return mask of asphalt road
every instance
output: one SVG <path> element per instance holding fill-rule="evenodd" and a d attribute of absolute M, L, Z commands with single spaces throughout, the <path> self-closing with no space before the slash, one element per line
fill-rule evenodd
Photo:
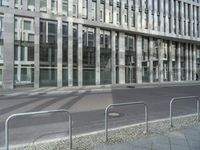
<path fill-rule="evenodd" d="M 5 95 L 0 93 L 0 147 L 4 146 L 4 126 L 6 118 L 13 113 L 60 109 L 67 109 L 72 113 L 73 119 L 73 134 L 78 134 L 91 132 L 101 130 L 104 128 L 104 110 L 106 106 L 112 103 L 120 103 L 127 102 L 144 101 L 149 106 L 149 120 L 154 120 L 169 117 L 169 103 L 172 97 L 187 96 L 200 96 L 200 86 L 184 86 L 180 87 L 149 88 L 139 89 L 110 89 L 91 91 L 71 91 L 73 92 L 59 91 L 46 92 L 38 91 L 16 93 Z M 49 114 L 47 115 L 25 117 L 21 117 L 11 120 L 10 125 L 10 138 L 11 144 L 31 143 L 43 140 L 58 138 L 63 137 L 68 135 L 68 122 L 65 114 Z M 137 123 L 144 121 L 144 108 L 141 106 L 128 106 L 124 107 L 114 108 L 110 110 L 120 115 L 117 117 L 110 118 L 109 127 L 115 127 Z M 189 100 L 190 101 L 176 102 L 174 105 L 174 115 L 182 115 L 196 112 L 196 105 L 195 101 Z"/>

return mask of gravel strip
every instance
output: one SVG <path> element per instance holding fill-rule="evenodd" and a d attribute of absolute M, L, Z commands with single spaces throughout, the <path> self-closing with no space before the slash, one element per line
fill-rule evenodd
<path fill-rule="evenodd" d="M 145 124 L 135 125 L 131 127 L 121 128 L 119 129 L 109 130 L 109 141 L 105 143 L 105 137 L 103 132 L 95 134 L 82 136 L 73 136 L 73 150 L 97 150 L 103 148 L 108 145 L 119 144 L 127 142 L 130 142 L 136 139 L 143 138 L 145 138 L 156 134 L 160 134 L 177 130 L 185 128 L 195 127 L 200 125 L 200 122 L 198 122 L 196 116 L 186 116 L 184 117 L 174 118 L 173 121 L 174 126 L 172 129 L 170 126 L 170 122 L 167 118 L 167 120 L 160 120 L 155 122 L 155 121 L 149 123 L 149 132 L 146 134 L 144 133 L 145 129 Z M 22 146 L 17 148 L 13 148 L 11 149 L 18 150 L 65 150 L 69 149 L 69 143 L 68 139 L 64 139 L 62 140 L 46 143 L 34 143 L 31 145 Z"/>

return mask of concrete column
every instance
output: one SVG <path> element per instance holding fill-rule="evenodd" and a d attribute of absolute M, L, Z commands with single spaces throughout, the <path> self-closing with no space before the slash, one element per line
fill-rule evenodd
<path fill-rule="evenodd" d="M 178 47 L 177 51 L 178 49 L 177 53 L 178 57 L 177 64 L 178 76 L 178 80 L 180 83 L 181 79 L 181 46 L 179 41 L 178 43 Z"/>
<path fill-rule="evenodd" d="M 112 44 L 111 42 L 112 52 L 112 84 L 116 84 L 116 46 L 115 48 L 116 42 L 116 33 L 117 32 L 113 31 L 111 33 L 111 38 L 112 42 L 111 40 Z"/>
<path fill-rule="evenodd" d="M 22 8 L 23 10 L 27 10 L 28 6 L 28 1 L 26 0 L 22 0 L 22 4 L 23 4 Z"/>
<path fill-rule="evenodd" d="M 50 14 L 52 13 L 51 6 L 52 1 L 50 0 L 48 0 L 47 3 L 47 13 Z"/>
<path fill-rule="evenodd" d="M 173 55 L 172 55 L 174 50 L 176 49 L 173 49 L 172 41 L 170 41 L 169 44 L 169 81 L 173 81 L 173 63 L 172 59 Z"/>
<path fill-rule="evenodd" d="M 184 36 L 184 29 L 185 31 L 184 26 L 184 4 L 182 0 L 181 3 L 181 11 L 180 9 L 181 13 L 181 35 Z"/>
<path fill-rule="evenodd" d="M 62 86 L 63 81 L 62 76 L 63 73 L 62 68 L 63 64 L 62 66 L 63 59 L 62 61 L 63 56 L 62 58 L 63 54 L 63 48 L 62 33 L 62 29 L 63 31 L 62 26 L 62 18 L 59 18 L 58 21 L 58 25 L 57 29 L 58 27 L 57 36 L 58 34 L 57 39 L 57 85 L 58 87 L 62 87 L 63 85 Z"/>
<path fill-rule="evenodd" d="M 125 6 L 124 8 L 125 4 L 125 1 L 122 0 L 121 3 L 120 12 L 121 10 L 121 25 L 123 26 L 127 25 L 125 23 L 124 14 L 125 16 Z"/>
<path fill-rule="evenodd" d="M 9 3 L 9 8 L 15 8 L 15 3 L 14 5 L 15 1 L 14 0 L 10 0 Z"/>
<path fill-rule="evenodd" d="M 63 14 L 62 11 L 62 0 L 58 0 L 58 15 L 62 15 Z"/>
<path fill-rule="evenodd" d="M 92 20 L 92 12 L 90 10 L 92 7 L 92 0 L 88 0 L 88 5 L 87 3 L 88 9 L 88 20 Z"/>
<path fill-rule="evenodd" d="M 189 80 L 189 69 L 188 64 L 189 66 L 189 62 L 188 55 L 189 57 L 188 47 L 188 43 L 186 43 L 185 56 L 186 56 L 185 60 L 186 58 L 185 63 L 186 76 L 186 80 Z"/>
<path fill-rule="evenodd" d="M 197 45 L 195 43 L 194 45 L 193 49 L 194 47 L 193 52 L 193 80 L 196 80 L 197 67 L 196 60 L 197 56 L 196 58 Z"/>
<path fill-rule="evenodd" d="M 83 55 L 82 48 L 83 50 L 82 46 L 83 48 L 82 43 L 82 33 L 83 29 L 82 28 L 82 24 L 78 24 L 78 86 L 82 86 L 83 84 L 83 77 L 82 79 L 83 75 L 83 66 L 82 62 L 83 58 Z"/>
<path fill-rule="evenodd" d="M 68 86 L 73 86 L 73 24 L 74 23 L 70 22 L 68 24 Z"/>
<path fill-rule="evenodd" d="M 157 12 L 158 12 L 157 4 L 157 0 L 154 0 L 154 30 L 157 31 L 158 29 L 158 16 Z"/>
<path fill-rule="evenodd" d="M 171 33 L 174 34 L 174 2 L 175 1 L 171 0 Z"/>
<path fill-rule="evenodd" d="M 164 32 L 164 14 L 163 16 L 164 12 L 163 13 L 164 9 L 164 1 L 162 0 L 160 0 L 160 17 L 159 15 L 160 23 L 160 32 Z"/>
<path fill-rule="evenodd" d="M 132 18 L 131 20 L 132 13 L 131 15 L 132 12 L 131 11 L 131 6 L 133 5 L 133 1 L 128 1 L 128 28 L 130 29 L 132 27 L 131 22 Z"/>
<path fill-rule="evenodd" d="M 175 26 L 176 30 L 176 35 L 179 35 L 179 16 L 178 12 L 179 8 L 178 5 L 178 1 L 176 1 L 176 28 Z"/>
<path fill-rule="evenodd" d="M 164 2 L 166 3 L 165 6 L 165 13 L 166 11 L 165 16 L 165 23 L 166 33 L 169 33 L 169 12 L 170 14 L 169 9 L 169 1 L 168 0 Z"/>
<path fill-rule="evenodd" d="M 4 50 L 3 53 L 4 62 L 3 71 L 3 88 L 6 89 L 12 89 L 14 86 L 14 14 L 11 14 L 8 13 L 4 14 L 4 44 L 2 48 Z"/>
<path fill-rule="evenodd" d="M 150 2 L 148 2 L 148 29 L 151 30 L 153 29 L 153 22 L 152 13 L 152 9 L 153 5 L 152 7 L 153 4 Z"/>
<path fill-rule="evenodd" d="M 194 35 L 193 35 L 196 40 L 197 38 L 197 7 L 195 5 L 194 10 L 194 15 L 193 13 L 194 17 L 194 30 L 193 28 L 194 32 Z"/>
<path fill-rule="evenodd" d="M 159 67 L 159 82 L 163 82 L 163 54 L 164 44 L 163 40 L 160 40 L 161 45 L 160 43 L 159 56 L 159 65 L 158 63 Z"/>
<path fill-rule="evenodd" d="M 35 40 L 34 51 L 34 88 L 39 88 L 40 86 L 40 19 L 39 17 L 35 17 L 34 22 L 35 20 L 34 32 L 35 30 L 34 42 Z"/>
<path fill-rule="evenodd" d="M 191 3 L 190 8 L 190 37 L 193 38 L 193 5 Z"/>
<path fill-rule="evenodd" d="M 149 46 L 150 50 L 150 61 L 149 65 L 150 75 L 150 83 L 153 83 L 153 55 L 154 47 L 154 43 L 153 38 L 148 39 L 150 40 Z"/>
<path fill-rule="evenodd" d="M 35 0 L 35 12 L 40 12 L 40 0 Z"/>
<path fill-rule="evenodd" d="M 141 16 L 139 10 L 139 6 L 140 0 L 135 0 L 135 22 L 136 22 L 135 26 L 136 30 L 140 30 L 141 26 Z"/>
<path fill-rule="evenodd" d="M 68 15 L 69 17 L 73 17 L 73 0 L 68 0 Z"/>
<path fill-rule="evenodd" d="M 137 63 L 136 68 L 136 77 L 137 75 L 136 79 L 136 83 L 142 83 L 142 37 L 140 35 L 136 35 L 136 49 L 137 47 L 136 52 L 136 59 Z"/>
<path fill-rule="evenodd" d="M 193 53 L 193 49 L 192 44 L 190 44 L 189 55 L 189 59 L 190 57 L 189 62 L 189 68 L 190 72 L 189 76 L 189 80 L 192 80 L 193 78 L 193 59 L 192 61 Z"/>
<path fill-rule="evenodd" d="M 186 16 L 185 20 L 186 24 L 186 30 L 185 28 L 186 34 L 187 37 L 188 35 L 188 9 L 187 5 L 189 4 L 185 4 L 186 6 L 186 11 L 185 9 Z"/>
<path fill-rule="evenodd" d="M 97 6 L 97 11 L 96 9 L 97 15 L 97 22 L 100 22 L 100 4 L 101 0 L 96 0 Z M 114 16 L 114 18 L 115 18 L 115 17 Z"/>
<path fill-rule="evenodd" d="M 145 1 L 140 2 L 142 3 L 142 7 L 141 8 L 142 12 L 141 15 L 142 13 L 141 18 L 141 25 L 142 23 L 141 28 L 144 29 L 145 29 L 145 23 L 146 25 L 145 18 L 145 14 L 146 16 L 145 11 Z"/>
<path fill-rule="evenodd" d="M 82 18 L 82 7 L 83 5 L 82 0 L 79 0 L 78 7 L 78 18 Z"/>
<path fill-rule="evenodd" d="M 107 0 L 105 0 L 105 22 L 108 23 L 109 23 L 109 11 L 110 13 L 109 5 L 109 1 Z"/>
<path fill-rule="evenodd" d="M 96 85 L 100 85 L 100 28 L 96 28 Z"/>
<path fill-rule="evenodd" d="M 119 84 L 125 84 L 125 34 L 123 33 L 119 33 L 119 42 L 120 40 L 119 49 Z"/>
<path fill-rule="evenodd" d="M 116 10 L 117 6 L 117 0 L 113 0 L 113 24 L 116 25 L 117 25 L 117 16 L 116 18 L 117 14 L 117 8 Z"/>

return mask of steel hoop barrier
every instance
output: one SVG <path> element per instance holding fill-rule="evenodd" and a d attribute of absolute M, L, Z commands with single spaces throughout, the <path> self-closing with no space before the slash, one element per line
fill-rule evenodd
<path fill-rule="evenodd" d="M 175 97 L 171 99 L 170 104 L 170 126 L 173 127 L 173 123 L 172 116 L 173 118 L 172 108 L 172 104 L 176 101 L 186 100 L 190 99 L 198 101 L 197 102 L 197 120 L 199 121 L 200 120 L 199 109 L 199 104 L 200 100 L 198 96 L 188 96 L 186 97 Z"/>
<path fill-rule="evenodd" d="M 71 150 L 72 148 L 72 117 L 69 111 L 68 111 L 64 109 L 61 109 L 59 110 L 42 111 L 34 112 L 20 113 L 14 114 L 10 116 L 6 119 L 5 126 L 5 149 L 8 150 L 9 150 L 9 121 L 12 119 L 16 117 L 25 116 L 37 115 L 41 114 L 56 113 L 66 113 L 69 121 L 69 139 L 70 141 L 69 146 Z"/>
<path fill-rule="evenodd" d="M 122 103 L 116 104 L 111 104 L 106 107 L 105 112 L 105 140 L 107 143 L 108 139 L 108 112 L 111 107 L 116 106 L 120 106 L 135 105 L 144 105 L 145 111 L 145 123 L 146 121 L 145 133 L 149 132 L 148 131 L 148 106 L 143 102 L 139 101 L 139 102 Z"/>

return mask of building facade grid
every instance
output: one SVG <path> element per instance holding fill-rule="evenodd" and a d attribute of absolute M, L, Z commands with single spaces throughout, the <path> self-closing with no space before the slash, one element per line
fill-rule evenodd
<path fill-rule="evenodd" d="M 93 85 L 141 83 L 153 83 L 190 81 L 195 80 L 200 72 L 200 0 L 14 0 L 0 0 L 0 85 L 4 88 L 13 88 L 17 86 L 23 86 L 30 85 L 35 87 L 50 86 L 84 86 Z"/>

